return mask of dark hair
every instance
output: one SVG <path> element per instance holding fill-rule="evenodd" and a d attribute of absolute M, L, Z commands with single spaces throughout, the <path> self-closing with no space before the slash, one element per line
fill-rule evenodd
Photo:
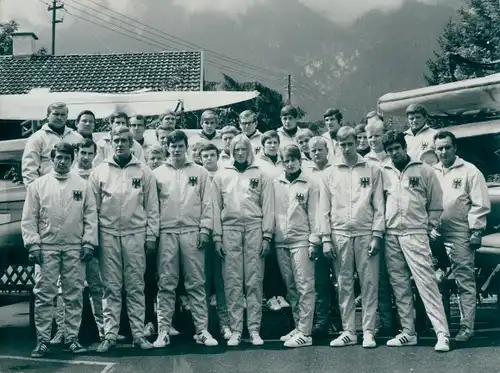
<path fill-rule="evenodd" d="M 264 132 L 261 137 L 261 145 L 264 146 L 265 142 L 270 139 L 273 138 L 277 138 L 278 142 L 278 144 L 280 143 L 280 139 L 278 134 L 277 131 L 273 130 L 269 130 L 269 131 Z"/>
<path fill-rule="evenodd" d="M 420 114 L 424 116 L 424 117 L 428 117 L 428 113 L 425 107 L 421 105 L 417 104 L 410 104 L 407 108 L 405 112 L 406 116 L 410 115 L 408 114 Z"/>
<path fill-rule="evenodd" d="M 78 123 L 83 115 L 91 115 L 94 119 L 95 121 L 95 115 L 92 111 L 88 110 L 84 110 L 78 114 L 76 118 L 76 123 Z"/>
<path fill-rule="evenodd" d="M 78 151 L 83 148 L 90 147 L 94 147 L 94 152 L 97 152 L 97 146 L 95 142 L 90 138 L 84 138 L 83 140 L 76 144 L 76 150 Z"/>
<path fill-rule="evenodd" d="M 456 147 L 457 145 L 457 139 L 455 135 L 451 132 L 449 131 L 438 131 L 434 136 L 434 142 L 438 139 L 443 139 L 450 138 L 453 146 Z"/>
<path fill-rule="evenodd" d="M 382 139 L 384 150 L 389 146 L 396 143 L 400 144 L 405 150 L 407 148 L 407 144 L 405 138 L 405 134 L 402 132 L 390 129 L 384 135 Z"/>
<path fill-rule="evenodd" d="M 119 118 L 123 118 L 125 119 L 127 124 L 129 123 L 129 119 L 128 115 L 124 112 L 116 112 L 112 114 L 111 115 L 109 118 L 111 124 L 113 123 L 115 119 Z"/>
<path fill-rule="evenodd" d="M 291 116 L 294 118 L 297 118 L 298 116 L 298 111 L 294 106 L 290 105 L 285 105 L 281 110 L 280 115 L 281 117 L 290 115 Z"/>
<path fill-rule="evenodd" d="M 70 155 L 72 163 L 74 161 L 75 153 L 75 147 L 69 143 L 65 142 L 60 142 L 54 146 L 50 153 L 50 156 L 53 161 L 54 157 L 55 159 L 56 153 L 60 153 L 68 155 Z"/>
<path fill-rule="evenodd" d="M 289 144 L 291 145 L 287 145 L 280 151 L 281 159 L 284 159 L 285 156 L 288 156 L 294 159 L 300 160 L 302 159 L 302 155 L 300 150 L 298 146 L 294 144 Z"/>
<path fill-rule="evenodd" d="M 336 120 L 340 123 L 342 121 L 343 117 L 343 116 L 339 109 L 334 108 L 330 108 L 326 110 L 324 114 L 324 118 L 334 116 Z"/>
<path fill-rule="evenodd" d="M 200 158 L 202 153 L 202 152 L 207 151 L 215 150 L 218 158 L 220 153 L 219 149 L 212 143 L 205 143 L 198 151 Z"/>
<path fill-rule="evenodd" d="M 188 146 L 188 138 L 185 132 L 181 130 L 174 130 L 168 135 L 167 140 L 167 146 L 170 146 L 170 144 L 180 141 L 183 141 L 185 144 L 187 148 Z"/>
<path fill-rule="evenodd" d="M 140 115 L 136 115 L 129 118 L 129 120 L 135 118 L 135 119 L 143 121 L 145 127 L 146 125 L 146 118 L 142 115 L 138 114 Z"/>

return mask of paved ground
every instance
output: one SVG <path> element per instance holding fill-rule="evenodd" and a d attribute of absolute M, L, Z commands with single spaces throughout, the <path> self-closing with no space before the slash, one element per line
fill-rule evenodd
<path fill-rule="evenodd" d="M 28 327 L 27 304 L 24 303 L 0 308 L 0 373 L 47 373 L 51 372 L 64 373 L 136 373 L 140 372 L 159 373 L 170 372 L 174 373 L 211 372 L 223 373 L 278 372 L 333 372 L 442 373 L 500 372 L 500 328 L 495 328 L 491 321 L 498 316 L 498 310 L 493 307 L 485 307 L 478 311 L 478 332 L 474 341 L 447 354 L 438 354 L 433 351 L 434 338 L 430 337 L 421 338 L 419 346 L 401 349 L 391 349 L 382 345 L 386 340 L 380 340 L 381 346 L 373 350 L 365 350 L 358 346 L 353 346 L 340 349 L 333 349 L 328 346 L 329 339 L 316 341 L 314 346 L 295 350 L 284 349 L 281 343 L 268 340 L 263 347 L 257 348 L 245 343 L 235 349 L 229 349 L 225 346 L 210 348 L 199 346 L 186 337 L 174 339 L 172 346 L 162 351 L 143 352 L 132 349 L 129 345 L 125 344 L 109 355 L 102 356 L 92 352 L 75 357 L 55 349 L 48 359 L 40 360 L 30 359 L 29 354 L 34 344 L 33 336 Z"/>

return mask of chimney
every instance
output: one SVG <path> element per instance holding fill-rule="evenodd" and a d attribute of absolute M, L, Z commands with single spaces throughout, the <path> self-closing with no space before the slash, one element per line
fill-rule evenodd
<path fill-rule="evenodd" d="M 29 57 L 36 53 L 36 48 L 35 41 L 39 39 L 36 34 L 32 32 L 12 32 L 13 47 L 13 51 L 12 55 L 15 57 Z"/>

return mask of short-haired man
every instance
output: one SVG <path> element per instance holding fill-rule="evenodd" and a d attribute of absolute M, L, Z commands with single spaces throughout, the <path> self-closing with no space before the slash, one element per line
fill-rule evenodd
<path fill-rule="evenodd" d="M 168 138 L 170 157 L 164 164 L 153 171 L 158 187 L 160 211 L 160 234 L 158 260 L 158 302 L 157 307 L 158 329 L 158 337 L 154 344 L 154 348 L 163 348 L 170 344 L 169 330 L 172 324 L 175 307 L 175 298 L 181 268 L 183 272 L 186 290 L 196 331 L 195 339 L 197 343 L 209 346 L 218 346 L 217 342 L 208 331 L 208 313 L 205 289 L 205 275 L 204 268 L 206 247 L 210 244 L 210 236 L 213 226 L 213 210 L 211 194 L 211 180 L 208 172 L 187 157 L 188 138 L 182 130 L 174 130 Z"/>
<path fill-rule="evenodd" d="M 421 160 L 431 165 L 435 164 L 438 161 L 434 150 L 434 136 L 438 131 L 428 126 L 428 113 L 424 106 L 415 104 L 410 104 L 406 110 L 406 115 L 410 128 L 405 132 L 408 149 L 408 155 L 414 159 Z"/>
<path fill-rule="evenodd" d="M 172 131 L 176 129 L 177 122 L 178 118 L 178 116 L 175 111 L 171 110 L 167 110 L 163 115 L 161 119 L 161 123 L 160 126 L 163 126 L 168 129 Z"/>
<path fill-rule="evenodd" d="M 382 172 L 380 166 L 363 158 L 357 151 L 358 143 L 356 131 L 350 127 L 342 127 L 337 134 L 337 140 L 342 153 L 328 171 L 324 173 L 320 189 L 320 197 L 318 218 L 322 238 L 324 255 L 333 261 L 338 285 L 338 293 L 343 329 L 341 335 L 329 344 L 334 347 L 341 347 L 356 344 L 357 340 L 355 320 L 355 297 L 354 276 L 356 270 L 358 274 L 361 287 L 362 311 L 363 348 L 376 348 L 374 336 L 377 310 L 379 260 L 377 256 L 382 247 L 382 240 L 385 229 L 384 214 L 384 201 Z"/>
<path fill-rule="evenodd" d="M 156 137 L 160 146 L 164 149 L 165 157 L 168 158 L 169 156 L 168 150 L 167 139 L 170 133 L 174 131 L 175 129 L 163 123 L 161 125 L 156 128 L 155 133 L 156 133 Z"/>
<path fill-rule="evenodd" d="M 258 123 L 258 115 L 251 110 L 246 110 L 239 114 L 239 123 L 242 133 L 248 137 L 250 141 L 255 155 L 258 156 L 261 151 L 261 139 L 262 133 L 257 129 Z"/>
<path fill-rule="evenodd" d="M 256 156 L 256 162 L 267 174 L 269 178 L 273 180 L 283 172 L 283 168 L 279 156 L 280 142 L 280 138 L 277 131 L 271 130 L 262 134 L 261 141 L 262 150 L 260 156 Z"/>
<path fill-rule="evenodd" d="M 324 122 L 328 130 L 323 136 L 327 140 L 328 144 L 329 156 L 332 161 L 342 153 L 338 145 L 337 138 L 336 140 L 337 133 L 342 126 L 343 116 L 339 109 L 334 108 L 330 108 L 325 111 L 324 116 Z"/>
<path fill-rule="evenodd" d="M 191 137 L 190 143 L 194 145 L 198 143 L 204 144 L 211 143 L 215 145 L 218 149 L 222 150 L 224 146 L 221 138 L 217 131 L 219 120 L 215 112 L 211 110 L 206 110 L 201 114 L 200 122 L 201 132 Z"/>
<path fill-rule="evenodd" d="M 302 168 L 306 165 L 311 163 L 312 161 L 309 151 L 309 143 L 310 139 L 314 137 L 313 133 L 310 129 L 306 128 L 302 128 L 297 131 L 296 137 L 296 141 L 302 154 Z"/>
<path fill-rule="evenodd" d="M 24 184 L 27 186 L 40 177 L 45 175 L 51 171 L 53 164 L 50 157 L 50 154 L 55 145 L 63 141 L 71 144 L 75 144 L 82 140 L 82 136 L 75 131 L 66 126 L 68 115 L 68 108 L 66 104 L 61 102 L 57 102 L 50 105 L 47 109 L 47 123 L 42 126 L 42 128 L 30 136 L 27 141 L 22 157 L 22 175 Z"/>
<path fill-rule="evenodd" d="M 144 158 L 147 164 L 148 159 L 147 157 L 149 148 L 156 145 L 149 140 L 144 137 L 144 134 L 146 130 L 146 118 L 142 115 L 136 115 L 129 118 L 130 129 L 135 141 L 137 141 L 142 147 Z"/>
<path fill-rule="evenodd" d="M 77 115 L 76 122 L 77 131 L 82 137 L 92 139 L 95 126 L 95 115 L 92 111 L 88 110 L 84 110 Z"/>
<path fill-rule="evenodd" d="M 475 253 L 476 249 L 480 247 L 482 234 L 486 227 L 487 217 L 491 209 L 491 205 L 486 182 L 482 173 L 472 164 L 462 159 L 456 155 L 457 149 L 456 137 L 450 131 L 437 132 L 434 138 L 434 147 L 440 162 L 434 166 L 443 190 L 446 191 L 443 195 L 444 212 L 441 216 L 440 228 L 431 233 L 436 240 L 441 235 L 451 263 L 453 273 L 458 289 L 461 319 L 460 321 L 461 327 L 455 338 L 455 342 L 466 342 L 473 336 L 476 310 Z"/>
<path fill-rule="evenodd" d="M 222 128 L 220 132 L 221 138 L 224 144 L 224 147 L 220 153 L 219 160 L 220 164 L 223 165 L 230 163 L 230 145 L 233 138 L 239 134 L 239 130 L 235 127 L 231 125 L 229 125 Z"/>
<path fill-rule="evenodd" d="M 370 152 L 370 148 L 367 137 L 366 128 L 366 124 L 359 124 L 353 129 L 355 129 L 357 137 L 357 142 L 358 146 L 357 150 L 359 154 L 363 157 L 369 153 Z"/>
<path fill-rule="evenodd" d="M 134 345 L 142 350 L 154 348 L 144 337 L 144 315 L 145 311 L 144 278 L 146 263 L 146 254 L 156 250 L 156 241 L 159 234 L 159 207 L 156 182 L 151 169 L 132 155 L 133 137 L 128 127 L 124 125 L 116 125 L 110 133 L 113 149 L 113 155 L 107 158 L 92 171 L 89 181 L 97 201 L 99 222 L 99 238 L 100 248 L 98 257 L 104 289 L 103 304 L 105 338 L 97 349 L 98 353 L 104 353 L 115 347 L 119 329 L 122 303 L 122 290 L 125 289 L 127 309 Z"/>
<path fill-rule="evenodd" d="M 111 136 L 111 132 L 107 134 L 97 142 L 97 152 L 96 156 L 94 160 L 94 167 L 98 166 L 101 163 L 108 158 L 113 156 L 113 144 Z M 123 112 L 116 112 L 111 115 L 109 119 L 111 126 L 111 131 L 118 126 L 130 126 L 129 119 L 128 115 Z M 131 154 L 137 159 L 141 162 L 145 162 L 144 153 L 142 146 L 137 141 L 133 139 Z"/>
<path fill-rule="evenodd" d="M 158 145 L 157 146 L 153 146 L 148 149 L 147 154 L 147 159 L 148 159 L 147 163 L 149 167 L 153 170 L 157 168 L 162 165 L 162 164 L 165 160 L 166 157 L 164 148 Z"/>
<path fill-rule="evenodd" d="M 280 115 L 282 126 L 277 131 L 280 138 L 280 147 L 283 148 L 287 145 L 296 144 L 296 135 L 299 129 L 297 124 L 297 120 L 299 115 L 297 108 L 291 105 L 285 105 L 281 110 Z"/>
<path fill-rule="evenodd" d="M 384 148 L 391 158 L 391 162 L 383 165 L 384 187 L 386 214 L 385 256 L 391 284 L 393 289 L 402 329 L 401 333 L 387 342 L 388 346 L 397 347 L 417 345 L 414 321 L 414 310 L 411 277 L 414 281 L 434 330 L 437 335 L 436 351 L 445 352 L 449 351 L 449 330 L 442 300 L 434 273 L 429 238 L 430 231 L 438 228 L 443 208 L 443 193 L 435 170 L 421 161 L 410 157 L 407 152 L 407 147 L 404 133 L 391 130 L 384 135 L 383 142 Z"/>
<path fill-rule="evenodd" d="M 74 158 L 74 148 L 70 143 L 63 142 L 58 144 L 51 150 L 50 155 L 53 165 L 53 171 L 39 178 L 28 186 L 21 223 L 21 227 L 24 244 L 29 251 L 29 258 L 34 263 L 40 265 L 40 271 L 33 290 L 35 298 L 35 323 L 37 334 L 37 345 L 30 356 L 40 358 L 49 352 L 48 345 L 52 328 L 53 312 L 53 304 L 58 292 L 58 278 L 61 277 L 62 295 L 65 306 L 65 324 L 67 348 L 74 353 L 81 353 L 85 351 L 78 341 L 78 337 L 81 321 L 85 275 L 83 262 L 91 260 L 98 243 L 97 230 L 97 210 L 95 198 L 89 189 L 85 180 L 70 171 Z"/>

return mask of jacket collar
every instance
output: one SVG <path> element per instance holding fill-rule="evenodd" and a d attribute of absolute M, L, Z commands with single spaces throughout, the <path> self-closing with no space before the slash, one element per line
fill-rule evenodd
<path fill-rule="evenodd" d="M 428 130 L 432 128 L 427 124 L 425 124 L 414 136 L 413 132 L 410 128 L 405 131 L 405 134 L 408 136 L 415 137 Z"/>
<path fill-rule="evenodd" d="M 277 177 L 278 181 L 288 184 L 292 184 L 293 184 L 297 182 L 307 183 L 308 181 L 304 174 L 304 172 L 301 172 L 301 173 L 294 181 L 290 183 L 290 182 L 291 181 L 287 180 L 285 172 L 282 172 L 278 178 Z"/>
<path fill-rule="evenodd" d="M 344 161 L 342 157 L 336 157 L 335 162 L 335 166 L 340 167 L 338 166 L 342 166 L 349 167 Z M 362 164 L 364 164 L 367 162 L 365 158 L 361 157 L 361 155 L 357 154 L 357 158 L 356 163 L 354 163 L 352 167 Z"/>
<path fill-rule="evenodd" d="M 457 156 L 456 155 L 455 160 L 451 167 L 448 168 L 448 170 L 463 166 L 465 164 L 464 160 Z M 444 164 L 443 166 L 442 162 L 440 162 L 433 166 L 436 170 L 443 171 L 445 170 Z"/>
<path fill-rule="evenodd" d="M 410 161 L 407 165 L 403 170 L 402 172 L 403 172 L 409 168 L 414 165 L 418 165 L 423 164 L 423 162 L 417 159 L 413 158 L 410 157 Z M 399 172 L 399 171 L 394 165 L 392 161 L 390 162 L 388 162 L 382 165 L 383 168 L 391 169 Z"/>
<path fill-rule="evenodd" d="M 50 127 L 47 122 L 46 124 L 43 125 L 41 129 L 47 132 L 60 136 L 60 135 L 50 128 Z M 72 132 L 76 132 L 70 128 L 66 126 L 65 125 L 64 130 L 62 136 L 63 137 Z"/>
<path fill-rule="evenodd" d="M 115 161 L 113 157 L 113 155 L 112 155 L 106 159 L 103 161 L 115 167 L 121 168 L 120 167 Z M 140 165 L 141 163 L 133 154 L 131 160 L 124 168 L 135 165 Z"/>

